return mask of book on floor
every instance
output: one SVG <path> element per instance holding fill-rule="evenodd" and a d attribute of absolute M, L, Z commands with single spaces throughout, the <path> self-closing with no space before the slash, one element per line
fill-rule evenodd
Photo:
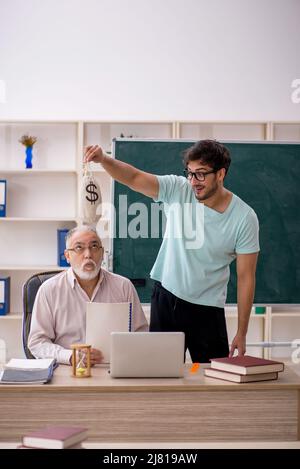
<path fill-rule="evenodd" d="M 263 373 L 259 374 L 246 375 L 242 375 L 225 371 L 216 370 L 212 368 L 208 368 L 203 371 L 205 376 L 219 379 L 238 383 L 255 382 L 261 381 L 276 380 L 278 377 L 278 372 Z"/>
<path fill-rule="evenodd" d="M 211 359 L 211 368 L 215 369 L 239 374 L 244 375 L 248 375 L 264 373 L 273 372 L 280 372 L 284 370 L 284 363 L 282 362 L 244 355 L 244 356 L 227 357 Z"/>
<path fill-rule="evenodd" d="M 31 446 L 31 447 L 21 444 L 17 446 L 16 449 L 21 449 L 38 450 L 46 450 L 50 448 L 45 448 L 35 447 Z M 82 443 L 80 442 L 65 448 L 60 448 L 62 449 L 66 449 L 70 450 L 75 449 L 85 449 L 82 445 Z"/>
<path fill-rule="evenodd" d="M 34 432 L 24 435 L 22 441 L 22 445 L 26 447 L 38 448 L 53 449 L 60 449 L 69 448 L 83 441 L 87 437 L 88 429 L 82 427 L 60 426 L 49 426 Z"/>

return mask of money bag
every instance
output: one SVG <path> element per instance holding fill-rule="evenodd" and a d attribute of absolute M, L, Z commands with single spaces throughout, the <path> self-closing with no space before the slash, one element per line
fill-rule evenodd
<path fill-rule="evenodd" d="M 87 165 L 85 165 L 83 175 L 80 198 L 80 208 L 79 213 L 80 219 L 82 224 L 95 225 L 101 216 L 101 208 L 102 200 L 100 188 L 95 178 L 90 170 Z"/>

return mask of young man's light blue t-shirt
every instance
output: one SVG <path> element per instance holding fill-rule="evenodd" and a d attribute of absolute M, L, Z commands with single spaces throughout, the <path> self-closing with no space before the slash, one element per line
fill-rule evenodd
<path fill-rule="evenodd" d="M 156 260 L 150 274 L 152 279 L 160 281 L 163 287 L 178 297 L 192 303 L 211 306 L 224 307 L 226 301 L 227 289 L 230 273 L 229 265 L 235 259 L 237 254 L 245 254 L 259 252 L 259 229 L 258 220 L 254 210 L 234 194 L 228 207 L 223 213 L 218 212 L 197 201 L 190 183 L 184 177 L 172 175 L 157 176 L 159 183 L 159 193 L 156 201 L 164 201 L 164 210 L 167 218 L 165 234 Z"/>

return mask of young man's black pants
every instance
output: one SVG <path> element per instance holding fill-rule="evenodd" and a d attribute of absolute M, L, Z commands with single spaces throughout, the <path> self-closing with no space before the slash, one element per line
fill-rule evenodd
<path fill-rule="evenodd" d="M 185 333 L 185 351 L 188 349 L 193 362 L 208 363 L 209 359 L 228 356 L 229 352 L 228 340 L 225 317 L 224 308 L 194 304 L 178 298 L 163 287 L 160 282 L 155 281 L 151 299 L 151 308 L 150 331 L 181 331 Z"/>

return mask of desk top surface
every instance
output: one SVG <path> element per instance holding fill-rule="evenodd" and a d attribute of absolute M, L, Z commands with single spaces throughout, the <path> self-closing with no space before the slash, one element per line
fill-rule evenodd
<path fill-rule="evenodd" d="M 237 383 L 206 377 L 204 375 L 204 369 L 210 366 L 207 364 L 201 364 L 199 370 L 195 373 L 190 373 L 190 365 L 185 365 L 185 373 L 183 378 L 124 378 L 113 379 L 109 374 L 109 367 L 106 365 L 99 365 L 92 368 L 92 376 L 88 378 L 75 378 L 71 376 L 72 368 L 66 365 L 61 365 L 55 370 L 52 382 L 47 384 L 21 385 L 0 385 L 0 392 L 32 392 L 32 390 L 40 392 L 74 391 L 103 392 L 132 392 L 136 391 L 143 392 L 164 392 L 168 391 L 175 392 L 216 391 L 233 390 L 237 391 L 248 390 L 262 390 L 291 389 L 300 390 L 300 366 L 291 365 L 287 363 L 284 371 L 278 374 L 278 380 L 270 381 L 247 383 Z"/>

